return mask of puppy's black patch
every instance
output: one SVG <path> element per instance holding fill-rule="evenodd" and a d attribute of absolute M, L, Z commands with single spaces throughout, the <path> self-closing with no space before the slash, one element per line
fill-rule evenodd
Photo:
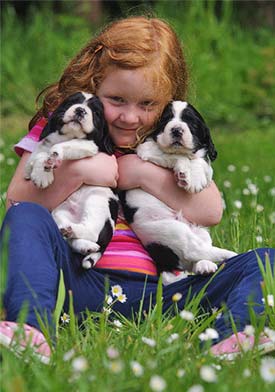
<path fill-rule="evenodd" d="M 114 222 L 116 222 L 118 215 L 118 201 L 116 199 L 112 198 L 110 198 L 108 202 L 109 204 L 110 213 L 112 218 Z"/>
<path fill-rule="evenodd" d="M 145 247 L 148 252 L 152 258 L 156 263 L 156 265 L 158 273 L 160 273 L 164 271 L 172 271 L 178 268 L 179 268 L 179 259 L 177 255 L 167 246 L 157 243 L 152 243 L 150 244 L 149 244 Z"/>
<path fill-rule="evenodd" d="M 119 193 L 119 197 L 125 218 L 128 223 L 128 224 L 132 224 L 134 220 L 134 216 L 138 209 L 139 208 L 135 208 L 131 207 L 127 204 L 126 197 L 126 191 L 120 191 Z"/>
<path fill-rule="evenodd" d="M 98 240 L 97 242 L 100 247 L 100 252 L 103 253 L 111 240 L 111 239 L 113 235 L 113 229 L 109 219 L 108 218 L 105 222 L 104 226 L 99 235 Z"/>

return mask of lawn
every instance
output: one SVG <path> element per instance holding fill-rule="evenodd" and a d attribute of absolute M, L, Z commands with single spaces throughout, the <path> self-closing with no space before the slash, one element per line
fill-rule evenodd
<path fill-rule="evenodd" d="M 177 30 L 184 44 L 192 76 L 190 87 L 190 101 L 199 107 L 209 126 L 218 152 L 218 158 L 213 164 L 215 180 L 222 194 L 224 205 L 223 219 L 219 225 L 211 229 L 214 244 L 240 252 L 259 247 L 275 247 L 275 165 L 274 142 L 275 138 L 274 115 L 274 35 L 267 30 L 248 31 L 235 24 L 230 12 L 230 2 L 224 2 L 224 11 L 220 19 L 215 18 L 212 2 L 192 1 L 185 14 L 181 8 L 181 2 L 177 2 L 177 16 L 172 2 L 160 1 L 156 9 L 158 14 L 167 18 Z M 186 308 L 187 313 L 178 313 L 175 317 L 161 316 L 161 290 L 159 290 L 157 306 L 147 315 L 140 314 L 137 320 L 126 320 L 118 314 L 113 314 L 111 306 L 101 314 L 89 313 L 80 331 L 75 322 L 73 311 L 62 321 L 62 304 L 58 303 L 56 317 L 60 322 L 56 332 L 58 337 L 50 365 L 42 365 L 28 350 L 20 359 L 6 349 L 2 349 L 0 382 L 3 392 L 77 391 L 136 392 L 144 391 L 227 392 L 274 391 L 275 379 L 275 354 L 262 357 L 255 351 L 245 352 L 233 362 L 225 362 L 211 356 L 206 352 L 211 342 L 202 343 L 200 334 L 213 326 L 213 320 L 223 309 L 217 310 L 212 314 L 201 314 L 198 303 L 200 298 L 192 298 Z M 6 190 L 18 160 L 11 147 L 26 133 L 29 119 L 34 112 L 34 98 L 43 87 L 55 80 L 68 60 L 93 32 L 80 18 L 62 14 L 52 15 L 48 10 L 31 14 L 29 22 L 24 25 L 18 21 L 13 9 L 6 11 L 2 37 L 1 58 L 3 93 L 0 145 L 1 194 L 0 219 L 4 218 Z M 275 304 L 267 300 L 267 294 L 275 297 L 275 284 L 274 271 L 263 272 L 263 296 L 266 300 L 265 313 L 256 319 L 251 310 L 251 321 L 256 337 L 264 328 L 265 323 L 269 328 L 274 339 L 275 332 Z M 4 285 L 4 275 L 1 269 L 2 293 Z M 24 308 L 19 318 L 24 321 Z M 49 28 L 45 30 L 45 19 Z M 6 260 L 5 251 L 1 259 Z"/>

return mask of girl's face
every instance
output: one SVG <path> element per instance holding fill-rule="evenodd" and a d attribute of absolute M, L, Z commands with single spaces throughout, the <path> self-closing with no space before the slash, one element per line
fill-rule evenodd
<path fill-rule="evenodd" d="M 137 139 L 136 135 L 138 130 L 142 129 L 139 135 L 153 127 L 153 125 L 159 115 L 160 109 L 160 104 L 156 99 L 156 95 L 152 80 L 149 79 L 143 68 L 131 70 L 114 67 L 109 67 L 103 80 L 96 94 L 103 103 L 105 117 L 108 124 L 110 135 L 115 145 L 119 147 L 124 147 L 133 145 Z"/>

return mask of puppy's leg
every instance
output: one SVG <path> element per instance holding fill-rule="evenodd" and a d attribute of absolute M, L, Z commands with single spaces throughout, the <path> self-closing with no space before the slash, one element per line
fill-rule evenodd
<path fill-rule="evenodd" d="M 217 269 L 218 268 L 217 264 L 212 261 L 208 260 L 201 260 L 194 264 L 193 268 L 193 272 L 197 274 L 205 274 L 214 273 Z M 224 249 L 211 246 L 211 253 L 213 257 L 213 259 L 211 259 L 217 262 L 221 262 L 237 255 L 235 252 Z"/>
<path fill-rule="evenodd" d="M 53 170 L 45 171 L 44 168 L 44 163 L 47 158 L 48 154 L 44 152 L 40 152 L 42 153 L 37 154 L 34 161 L 32 163 L 32 168 L 30 177 L 33 182 L 37 187 L 41 188 L 45 188 L 49 186 L 54 180 Z"/>
<path fill-rule="evenodd" d="M 209 260 L 200 260 L 193 265 L 192 271 L 197 274 L 201 274 L 201 275 L 213 273 L 217 271 L 218 267 L 219 266 L 215 263 Z"/>
<path fill-rule="evenodd" d="M 74 160 L 92 156 L 96 155 L 98 152 L 98 147 L 93 141 L 89 140 L 84 140 L 75 139 L 56 144 L 52 146 L 49 153 L 48 160 L 51 161 L 51 165 L 59 166 L 63 159 L 64 160 Z"/>
<path fill-rule="evenodd" d="M 27 161 L 27 162 L 24 169 L 25 170 L 24 177 L 26 180 L 30 180 L 31 178 L 31 174 L 33 166 L 33 159 L 32 154 Z"/>
<path fill-rule="evenodd" d="M 135 222 L 132 226 L 137 235 L 141 240 L 146 248 L 148 248 L 153 258 L 157 256 L 156 262 L 161 264 L 162 268 L 169 270 L 173 259 L 173 266 L 175 269 L 175 263 L 184 270 L 193 271 L 197 273 L 206 273 L 215 272 L 218 266 L 213 262 L 222 261 L 237 254 L 233 252 L 214 247 L 200 238 L 197 234 L 193 232 L 189 226 L 183 222 L 176 221 L 171 219 L 164 219 L 152 222 Z M 202 261 L 199 265 L 195 264 Z"/>
<path fill-rule="evenodd" d="M 82 267 L 86 269 L 89 269 L 95 266 L 98 260 L 101 258 L 102 254 L 101 252 L 95 252 L 97 253 L 92 253 L 86 256 L 82 261 Z"/>
<path fill-rule="evenodd" d="M 213 170 L 211 166 L 202 158 L 195 158 L 197 159 L 190 160 L 190 180 L 189 185 L 186 189 L 188 192 L 193 193 L 199 192 L 210 184 L 213 174 Z"/>
<path fill-rule="evenodd" d="M 185 189 L 185 190 L 189 191 L 191 184 L 192 179 L 191 176 L 191 164 L 190 159 L 183 157 L 182 158 L 177 160 L 174 167 L 174 172 L 176 180 L 178 186 Z"/>
<path fill-rule="evenodd" d="M 169 155 L 164 154 L 162 150 L 159 147 L 156 142 L 149 138 L 148 140 L 138 146 L 136 151 L 138 156 L 143 160 L 145 161 L 149 161 L 158 165 L 165 168 L 172 168 L 174 164 L 174 160 L 172 160 L 170 155 L 168 154 Z"/>
<path fill-rule="evenodd" d="M 84 239 L 70 239 L 69 242 L 72 248 L 78 253 L 85 255 L 87 255 L 91 253 L 96 252 L 100 249 L 100 247 L 97 243 Z"/>
<path fill-rule="evenodd" d="M 82 186 L 79 190 L 74 193 L 64 202 L 53 211 L 53 215 L 61 232 L 67 237 L 70 244 L 75 251 L 86 256 L 82 263 L 84 268 L 90 268 L 96 264 L 110 241 L 112 236 L 117 213 L 113 210 L 117 204 L 116 197 L 109 188 L 90 186 Z"/>

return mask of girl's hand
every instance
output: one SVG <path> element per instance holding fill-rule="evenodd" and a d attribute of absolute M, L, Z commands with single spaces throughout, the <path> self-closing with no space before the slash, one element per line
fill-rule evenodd
<path fill-rule="evenodd" d="M 89 185 L 94 185 L 111 187 L 115 188 L 117 187 L 118 173 L 118 166 L 116 158 L 114 155 L 111 156 L 101 152 L 91 158 L 86 158 L 75 161 L 69 161 L 74 164 L 72 165 L 71 170 L 75 171 L 75 175 L 80 177 L 82 183 Z"/>
<path fill-rule="evenodd" d="M 25 152 L 22 157 L 18 165 L 7 192 L 7 206 L 10 207 L 10 201 L 28 201 L 35 202 L 44 206 L 50 210 L 54 209 L 58 205 L 66 199 L 83 184 L 92 185 L 116 187 L 118 174 L 116 158 L 103 153 L 99 153 L 95 156 L 91 158 L 85 158 L 80 160 L 64 161 L 60 167 L 54 171 L 55 180 L 47 189 L 39 189 L 30 181 L 24 180 L 24 171 L 25 165 L 30 153 Z"/>
<path fill-rule="evenodd" d="M 118 159 L 118 168 L 119 174 L 118 187 L 123 190 L 136 188 L 140 188 L 154 196 L 173 209 L 177 211 L 182 211 L 184 217 L 191 222 L 203 226 L 211 226 L 219 223 L 222 217 L 222 210 L 221 196 L 216 186 L 213 181 L 209 186 L 198 193 L 188 193 L 177 185 L 175 179 L 174 174 L 171 170 L 160 167 L 152 163 L 143 161 L 137 156 L 132 154 L 123 156 Z"/>
<path fill-rule="evenodd" d="M 119 175 L 118 182 L 118 188 L 124 190 L 142 187 L 142 179 L 144 167 L 148 163 L 143 161 L 135 154 L 130 154 L 121 156 L 117 159 L 118 165 L 118 171 Z"/>

